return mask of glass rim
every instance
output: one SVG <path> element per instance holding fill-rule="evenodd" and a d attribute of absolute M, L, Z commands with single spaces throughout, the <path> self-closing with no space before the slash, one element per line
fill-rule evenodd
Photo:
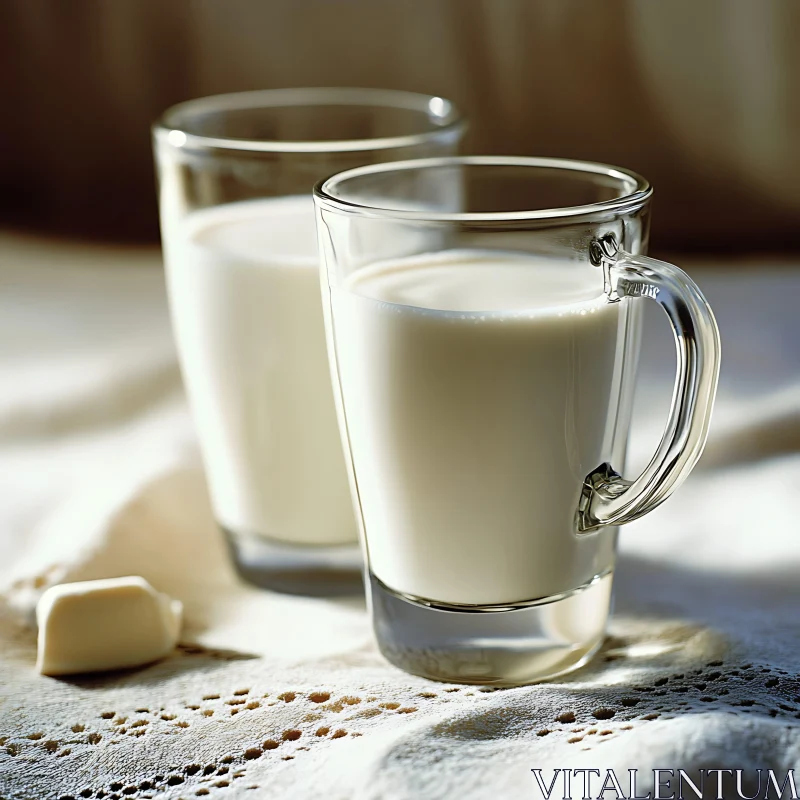
<path fill-rule="evenodd" d="M 323 209 L 374 217 L 423 222 L 492 223 L 559 220 L 581 218 L 610 213 L 629 213 L 639 209 L 648 202 L 653 192 L 651 185 L 644 177 L 632 171 L 599 162 L 543 157 L 509 156 L 447 156 L 367 165 L 343 171 L 317 182 L 313 190 L 315 203 Z M 520 167 L 538 169 L 562 170 L 589 175 L 601 175 L 617 181 L 628 189 L 618 197 L 584 205 L 514 211 L 470 212 L 452 212 L 420 211 L 365 204 L 344 199 L 334 194 L 337 187 L 346 181 L 364 176 L 386 172 L 402 172 L 415 169 L 445 167 L 449 166 Z"/>
<path fill-rule="evenodd" d="M 302 87 L 258 90 L 212 95 L 185 101 L 169 107 L 152 126 L 154 135 L 177 147 L 189 146 L 199 148 L 254 152 L 295 153 L 333 153 L 380 150 L 409 147 L 462 131 L 466 128 L 466 120 L 452 102 L 444 97 L 400 90 L 344 87 Z M 442 120 L 442 124 L 423 131 L 395 136 L 345 140 L 295 140 L 243 139 L 208 136 L 191 132 L 186 123 L 188 115 L 263 108 L 324 107 L 333 105 L 350 106 L 383 107 L 438 115 Z"/>

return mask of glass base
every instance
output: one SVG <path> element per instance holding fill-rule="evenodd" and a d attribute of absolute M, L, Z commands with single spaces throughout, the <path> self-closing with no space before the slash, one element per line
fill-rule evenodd
<path fill-rule="evenodd" d="M 260 535 L 235 531 L 220 525 L 228 544 L 234 566 L 242 579 L 258 587 L 284 593 L 314 596 L 350 596 L 363 594 L 363 582 L 362 577 L 363 563 L 358 543 L 325 546 L 311 545 L 295 545 Z"/>
<path fill-rule="evenodd" d="M 558 596 L 507 606 L 451 606 L 400 595 L 387 587 L 373 575 L 369 573 L 369 595 L 374 630 L 381 652 L 394 665 L 410 673 L 438 681 L 483 685 L 514 686 L 545 680 L 576 669 L 590 660 L 602 643 L 610 610 L 613 573 L 607 572 L 575 590 Z"/>

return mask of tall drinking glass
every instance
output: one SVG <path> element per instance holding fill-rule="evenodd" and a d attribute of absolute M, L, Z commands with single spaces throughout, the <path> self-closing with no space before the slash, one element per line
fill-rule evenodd
<path fill-rule="evenodd" d="M 694 282 L 675 266 L 646 257 L 651 186 L 635 173 L 599 164 L 536 158 L 471 157 L 422 160 L 354 169 L 317 184 L 315 195 L 329 351 L 368 568 L 368 597 L 378 645 L 389 660 L 407 671 L 436 679 L 472 683 L 519 684 L 561 674 L 585 662 L 601 644 L 609 612 L 618 526 L 646 514 L 669 496 L 695 465 L 705 442 L 718 378 L 720 347 L 715 319 Z M 635 481 L 623 478 L 639 342 L 639 316 L 644 298 L 660 304 L 671 322 L 678 354 L 677 378 L 667 428 L 652 461 Z"/>
<path fill-rule="evenodd" d="M 411 93 L 360 89 L 288 89 L 224 95 L 187 102 L 169 109 L 154 128 L 162 238 L 172 319 L 186 390 L 198 436 L 216 518 L 228 538 L 239 573 L 256 583 L 290 591 L 333 592 L 357 572 L 357 533 L 331 389 L 320 295 L 312 191 L 315 181 L 343 169 L 378 162 L 454 153 L 465 124 L 448 100 Z"/>

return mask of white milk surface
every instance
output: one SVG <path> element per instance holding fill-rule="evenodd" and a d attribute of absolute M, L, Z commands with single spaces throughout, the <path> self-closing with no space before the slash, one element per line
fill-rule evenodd
<path fill-rule="evenodd" d="M 218 522 L 234 531 L 258 534 L 297 544 L 332 544 L 356 540 L 356 529 L 331 386 L 321 302 L 312 198 L 301 196 L 235 203 L 193 213 L 177 223 L 165 219 L 165 250 L 172 317 L 192 413 L 198 433 Z"/>
<path fill-rule="evenodd" d="M 426 599 L 465 604 L 510 603 L 556 595 L 579 586 L 613 565 L 614 529 L 578 538 L 573 524 L 583 478 L 606 459 L 618 392 L 613 375 L 618 346 L 619 307 L 602 296 L 602 276 L 587 266 L 478 251 L 453 251 L 376 265 L 356 272 L 331 294 L 332 319 L 344 411 L 372 572 L 393 590 Z"/>

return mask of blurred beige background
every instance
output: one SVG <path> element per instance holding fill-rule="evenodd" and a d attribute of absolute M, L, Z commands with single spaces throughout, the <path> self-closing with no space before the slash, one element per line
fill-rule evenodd
<path fill-rule="evenodd" d="M 0 224 L 105 239 L 156 240 L 157 224 L 148 125 L 166 106 L 191 97 L 245 89 L 311 85 L 381 86 L 441 94 L 454 100 L 472 120 L 468 151 L 582 157 L 623 165 L 644 173 L 656 187 L 653 240 L 655 250 L 798 250 L 800 222 L 800 53 L 800 5 L 794 0 L 672 0 L 668 3 L 643 0 L 143 0 L 5 0 L 0 5 L 0 79 L 3 113 L 0 128 Z"/>

